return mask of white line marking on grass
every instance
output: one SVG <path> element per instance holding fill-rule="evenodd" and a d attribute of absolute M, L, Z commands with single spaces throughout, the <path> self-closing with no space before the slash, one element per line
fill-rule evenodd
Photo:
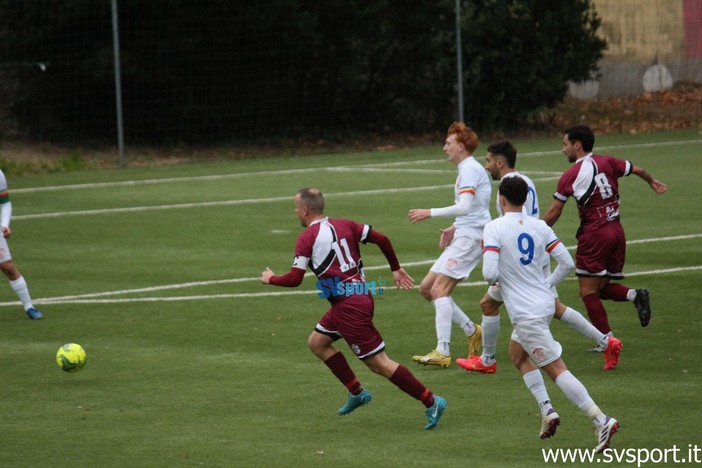
<path fill-rule="evenodd" d="M 283 196 L 281 197 L 272 197 L 206 202 L 199 202 L 165 205 L 143 206 L 70 211 L 17 215 L 13 216 L 13 221 L 24 220 L 54 218 L 70 216 L 84 216 L 120 213 L 127 213 L 181 209 L 200 207 L 234 206 L 241 205 L 287 201 L 292 201 L 292 196 Z M 347 196 L 362 196 L 424 191 L 443 190 L 454 186 L 451 184 L 400 188 L 392 188 L 345 192 L 326 192 L 324 197 Z M 535 178 L 534 182 L 540 182 L 559 179 L 557 177 L 547 177 L 543 178 Z"/>
<path fill-rule="evenodd" d="M 430 164 L 446 160 L 438 155 L 435 159 L 388 162 L 389 163 L 361 164 L 357 166 L 344 166 L 340 168 L 320 167 L 282 170 L 274 171 L 259 171 L 255 172 L 169 178 L 136 180 L 113 182 L 75 184 L 69 185 L 20 188 L 12 189 L 10 193 L 31 193 L 51 191 L 87 189 L 145 185 L 177 183 L 198 181 L 219 180 L 244 177 L 285 175 L 325 171 L 329 172 L 342 169 L 365 168 L 374 167 Z M 692 144 L 700 144 L 702 140 L 681 140 L 652 143 L 640 143 L 629 145 L 617 145 L 598 147 L 598 151 L 606 151 L 620 149 L 631 149 Z M 562 154 L 560 150 L 519 153 L 519 157 L 531 157 L 558 154 Z"/>
<path fill-rule="evenodd" d="M 36 304 L 96 303 L 143 302 L 185 300 L 191 300 L 213 298 L 239 298 L 277 296 L 289 294 L 308 294 L 316 291 L 310 290 L 282 291 L 255 293 L 242 293 L 207 295 L 181 296 L 167 298 L 152 298 L 96 299 L 103 297 L 119 295 L 132 294 L 224 284 L 230 284 L 261 281 L 259 277 L 238 278 L 192 282 L 132 289 L 101 292 L 76 295 L 69 295 L 34 300 Z M 701 270 L 702 266 L 693 266 L 628 273 L 627 277 Z M 702 234 L 692 234 L 658 238 L 643 239 L 628 241 L 627 244 L 638 244 L 700 238 Z M 433 264 L 435 260 L 422 261 L 403 263 L 404 267 L 420 266 Z M 364 271 L 386 270 L 388 265 L 367 266 Z M 485 285 L 483 281 L 459 283 L 459 287 Z M 0 307 L 18 305 L 20 302 L 1 302 Z M 576 246 L 569 246 L 568 250 L 574 250 Z M 312 272 L 307 272 L 305 276 L 313 276 Z M 573 276 L 568 280 L 575 280 Z"/>
<path fill-rule="evenodd" d="M 260 281 L 260 277 L 248 277 L 228 279 L 192 282 L 132 289 L 111 291 L 96 293 L 90 293 L 78 295 L 72 295 L 41 299 L 42 303 L 48 303 L 69 301 L 73 300 L 90 298 L 139 293 L 152 292 L 165 290 L 180 289 L 192 287 L 207 286 L 222 284 L 229 284 Z M 404 263 L 403 266 L 407 267 L 433 264 L 435 260 L 428 260 L 416 262 Z M 373 266 L 365 267 L 364 270 L 367 271 L 386 269 L 388 265 L 381 265 L 379 266 Z M 312 272 L 308 272 L 303 276 L 307 277 L 314 276 Z M 5 305 L 1 302 L 0 305 Z"/>
<path fill-rule="evenodd" d="M 220 180 L 245 177 L 262 176 L 288 175 L 312 172 L 326 171 L 328 168 L 323 167 L 321 168 L 310 168 L 294 169 L 275 171 L 267 171 L 244 173 L 237 173 L 213 175 L 180 177 L 176 178 L 150 179 L 95 183 L 90 183 L 67 185 L 12 189 L 10 193 L 30 193 L 52 191 L 103 188 L 126 186 L 151 185 L 200 181 Z"/>
<path fill-rule="evenodd" d="M 292 290 L 288 291 L 277 291 L 253 293 L 239 293 L 223 294 L 164 297 L 124 298 L 100 299 L 67 299 L 63 300 L 55 299 L 37 300 L 34 304 L 111 304 L 145 302 L 167 302 L 201 300 L 224 299 L 255 298 L 260 298 L 284 296 L 299 295 L 319 294 L 319 290 Z M 702 265 L 697 266 L 672 268 L 629 273 L 625 276 L 646 276 L 670 273 L 676 273 L 690 271 L 698 271 L 702 270 Z M 458 287 L 471 287 L 478 286 L 485 287 L 488 285 L 483 281 L 459 283 Z M 0 306 L 19 305 L 19 301 L 12 303 L 0 303 Z M 570 277 L 566 280 L 575 280 L 578 278 Z"/>
<path fill-rule="evenodd" d="M 456 174 L 456 169 L 421 169 L 399 168 L 386 168 L 362 166 L 344 166 L 330 169 L 331 172 L 354 172 L 377 173 L 406 173 L 429 174 Z"/>
<path fill-rule="evenodd" d="M 94 210 L 85 210 L 43 213 L 13 216 L 13 221 L 20 220 L 37 219 L 70 216 L 79 216 L 117 213 L 155 211 L 199 207 L 232 206 L 239 205 L 263 203 L 287 201 L 292 202 L 293 196 L 283 196 L 281 197 L 274 197 L 234 200 L 229 200 L 214 202 L 184 203 L 180 204 L 117 208 Z M 441 185 L 400 188 L 393 188 L 359 191 L 325 193 L 325 197 L 348 196 L 362 196 L 386 194 L 410 192 L 427 191 L 431 191 L 453 187 L 452 183 L 447 185 Z"/>

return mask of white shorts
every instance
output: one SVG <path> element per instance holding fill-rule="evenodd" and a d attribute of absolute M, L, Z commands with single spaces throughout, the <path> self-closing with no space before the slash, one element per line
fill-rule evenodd
<path fill-rule="evenodd" d="M 430 269 L 430 271 L 441 274 L 456 279 L 463 279 L 467 277 L 479 262 L 482 257 L 482 230 L 478 229 L 462 229 L 462 234 L 454 238 L 450 245 L 447 247 Z"/>
<path fill-rule="evenodd" d="M 498 302 L 504 303 L 499 285 L 499 283 L 496 283 L 488 287 L 487 293 L 489 297 Z"/>
<path fill-rule="evenodd" d="M 0 263 L 3 263 L 11 260 L 12 259 L 7 241 L 5 237 L 0 233 Z"/>
<path fill-rule="evenodd" d="M 550 330 L 550 324 L 553 314 L 549 316 L 520 321 L 514 324 L 514 329 L 510 338 L 520 344 L 527 352 L 532 360 L 538 367 L 542 367 L 555 361 L 562 356 L 562 346 L 553 337 Z"/>

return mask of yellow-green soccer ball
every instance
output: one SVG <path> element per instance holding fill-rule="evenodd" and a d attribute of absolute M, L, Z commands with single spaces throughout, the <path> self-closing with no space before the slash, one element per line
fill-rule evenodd
<path fill-rule="evenodd" d="M 85 350 L 83 349 L 81 345 L 74 343 L 67 343 L 59 348 L 56 354 L 56 360 L 59 367 L 64 371 L 73 373 L 78 371 L 84 367 L 87 358 Z"/>

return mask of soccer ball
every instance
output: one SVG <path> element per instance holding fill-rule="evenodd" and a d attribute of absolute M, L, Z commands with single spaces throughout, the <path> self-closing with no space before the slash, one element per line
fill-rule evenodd
<path fill-rule="evenodd" d="M 56 360 L 59 367 L 64 371 L 73 373 L 78 371 L 84 367 L 87 358 L 85 350 L 83 349 L 81 345 L 74 343 L 67 343 L 59 348 L 56 354 Z"/>

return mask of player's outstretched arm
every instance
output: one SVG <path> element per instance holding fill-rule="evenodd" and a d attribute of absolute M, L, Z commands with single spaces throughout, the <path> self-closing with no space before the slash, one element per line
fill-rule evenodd
<path fill-rule="evenodd" d="M 267 267 L 261 274 L 261 282 L 264 284 L 269 284 L 277 286 L 290 287 L 296 287 L 300 285 L 304 278 L 305 270 L 298 268 L 292 267 L 288 273 L 278 276 L 274 274 L 274 272 Z"/>
<path fill-rule="evenodd" d="M 431 209 L 411 209 L 408 213 L 408 217 L 409 221 L 413 224 L 417 222 L 422 221 L 431 217 Z"/>
<path fill-rule="evenodd" d="M 667 190 L 667 185 L 652 177 L 646 170 L 639 166 L 633 165 L 632 169 L 632 173 L 638 176 L 647 182 L 652 189 L 659 195 L 665 193 Z"/>

